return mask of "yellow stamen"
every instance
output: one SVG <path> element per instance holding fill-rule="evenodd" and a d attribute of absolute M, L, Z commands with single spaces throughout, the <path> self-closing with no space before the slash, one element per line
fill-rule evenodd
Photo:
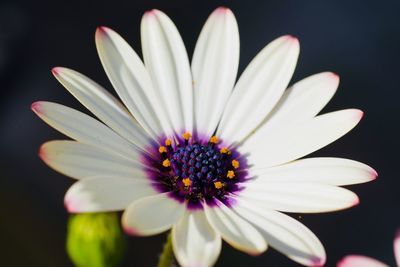
<path fill-rule="evenodd" d="M 171 163 L 170 163 L 169 159 L 165 159 L 162 163 L 163 166 L 166 167 L 170 167 Z"/>
<path fill-rule="evenodd" d="M 232 160 L 232 165 L 235 169 L 239 168 L 240 164 L 239 161 L 235 160 Z"/>
<path fill-rule="evenodd" d="M 164 146 L 160 146 L 159 149 L 159 153 L 166 153 L 167 152 L 167 148 Z"/>
<path fill-rule="evenodd" d="M 189 178 L 186 178 L 182 179 L 182 181 L 185 187 L 187 187 L 191 186 L 192 182 Z"/>
<path fill-rule="evenodd" d="M 214 185 L 216 189 L 221 189 L 223 187 L 223 183 L 219 181 L 215 182 L 214 181 Z"/>
<path fill-rule="evenodd" d="M 223 147 L 220 149 L 220 153 L 222 154 L 226 154 L 230 155 L 231 153 L 231 152 L 227 147 Z"/>
<path fill-rule="evenodd" d="M 192 135 L 188 132 L 186 132 L 182 134 L 182 136 L 185 140 L 189 140 L 190 139 Z"/>
<path fill-rule="evenodd" d="M 233 170 L 229 170 L 227 173 L 227 178 L 232 179 L 235 177 L 235 174 Z"/>
<path fill-rule="evenodd" d="M 209 141 L 210 143 L 217 144 L 219 141 L 218 137 L 216 136 L 212 136 Z"/>
<path fill-rule="evenodd" d="M 171 139 L 166 139 L 165 142 L 166 147 L 167 146 L 171 146 L 172 142 Z"/>

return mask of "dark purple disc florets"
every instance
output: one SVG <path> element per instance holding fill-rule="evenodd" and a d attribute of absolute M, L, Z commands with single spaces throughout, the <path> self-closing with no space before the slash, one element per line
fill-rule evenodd
<path fill-rule="evenodd" d="M 226 204 L 232 204 L 227 196 L 240 190 L 239 183 L 244 181 L 246 177 L 245 164 L 244 160 L 236 150 L 220 145 L 217 137 L 211 137 L 208 142 L 203 142 L 195 140 L 189 133 L 184 133 L 181 140 L 174 143 L 169 139 L 164 140 L 165 146 L 163 145 L 158 147 L 153 159 L 146 158 L 147 164 L 159 170 L 159 172 L 150 172 L 150 177 L 154 182 L 154 186 L 161 192 L 170 192 L 170 196 L 182 202 L 187 202 L 188 206 L 192 208 L 202 207 L 202 203 L 205 201 L 209 204 L 213 204 L 216 198 Z"/>

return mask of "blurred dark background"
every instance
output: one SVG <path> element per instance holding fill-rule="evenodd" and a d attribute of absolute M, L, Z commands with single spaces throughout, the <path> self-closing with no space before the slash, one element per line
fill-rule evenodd
<path fill-rule="evenodd" d="M 293 82 L 312 74 L 328 70 L 338 73 L 342 79 L 339 90 L 325 111 L 354 107 L 365 110 L 365 117 L 356 129 L 338 141 L 319 151 L 314 155 L 352 158 L 374 166 L 380 175 L 375 182 L 350 187 L 360 196 L 361 204 L 353 209 L 335 213 L 295 216 L 312 230 L 323 242 L 328 254 L 327 266 L 333 266 L 346 254 L 355 253 L 369 255 L 394 266 L 392 243 L 396 228 L 400 226 L 399 161 L 399 85 L 400 1 L 379 1 L 367 0 L 345 1 L 291 1 L 281 0 L 259 1 L 108 1 L 44 1 L 0 0 L 0 7 L 0 147 L 1 151 L 0 170 L 0 266 L 60 267 L 72 266 L 65 251 L 66 220 L 68 215 L 63 206 L 64 194 L 73 181 L 48 168 L 37 156 L 38 148 L 44 141 L 63 137 L 38 119 L 30 110 L 30 103 L 39 100 L 50 100 L 84 110 L 78 103 L 51 75 L 50 69 L 55 66 L 64 66 L 78 70 L 112 90 L 97 57 L 94 41 L 94 31 L 98 25 L 109 26 L 126 38 L 140 54 L 139 23 L 144 11 L 154 8 L 161 9 L 173 19 L 180 31 L 191 55 L 200 30 L 207 17 L 216 7 L 223 5 L 232 8 L 238 21 L 241 38 L 241 72 L 255 54 L 269 42 L 280 35 L 291 34 L 300 38 L 301 52 Z M 272 249 L 258 257 L 252 257 L 237 251 L 225 244 L 216 266 L 298 266 Z M 165 235 L 146 238 L 130 238 L 124 266 L 155 266 Z"/>

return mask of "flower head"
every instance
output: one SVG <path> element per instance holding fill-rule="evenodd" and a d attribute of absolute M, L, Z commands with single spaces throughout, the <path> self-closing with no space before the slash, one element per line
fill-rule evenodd
<path fill-rule="evenodd" d="M 122 103 L 100 86 L 85 76 L 72 70 L 58 67 L 53 69 L 53 74 L 77 99 L 97 117 L 100 121 L 76 110 L 54 103 L 36 102 L 31 107 L 43 120 L 76 141 L 50 141 L 41 147 L 40 156 L 50 167 L 78 180 L 68 191 L 65 197 L 65 205 L 70 212 L 90 212 L 124 210 L 122 221 L 125 231 L 137 235 L 154 235 L 172 228 L 172 241 L 177 260 L 183 266 L 212 266 L 217 259 L 221 248 L 221 238 L 236 248 L 252 255 L 263 253 L 268 244 L 300 264 L 311 266 L 324 265 L 326 252 L 317 237 L 302 224 L 281 212 L 317 213 L 343 209 L 358 204 L 358 198 L 354 193 L 338 186 L 366 182 L 376 178 L 376 172 L 368 166 L 351 160 L 336 158 L 317 158 L 299 159 L 331 143 L 351 130 L 363 116 L 361 110 L 351 109 L 317 115 L 334 94 L 339 84 L 339 76 L 328 72 L 313 75 L 294 84 L 286 90 L 295 68 L 299 52 L 299 41 L 293 36 L 282 36 L 266 46 L 254 59 L 236 82 L 239 59 L 239 40 L 238 27 L 233 13 L 228 8 L 219 8 L 211 14 L 201 32 L 190 64 L 183 42 L 173 22 L 162 11 L 154 10 L 144 13 L 141 26 L 141 37 L 144 63 L 120 35 L 108 28 L 100 27 L 96 32 L 96 45 L 103 66 Z"/>

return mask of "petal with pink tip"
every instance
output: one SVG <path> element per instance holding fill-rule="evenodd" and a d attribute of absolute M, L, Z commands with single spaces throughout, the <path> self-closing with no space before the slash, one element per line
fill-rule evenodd
<path fill-rule="evenodd" d="M 400 229 L 398 229 L 396 233 L 396 235 L 394 241 L 394 252 L 397 265 L 398 266 L 400 266 Z"/>
<path fill-rule="evenodd" d="M 249 171 L 251 177 L 258 177 L 257 181 L 261 183 L 264 181 L 268 183 L 272 181 L 281 182 L 300 182 L 338 185 L 342 186 L 367 182 L 373 180 L 377 177 L 377 172 L 368 165 L 352 160 L 340 158 L 321 157 L 319 158 L 309 158 L 297 160 L 286 164 L 268 168 L 251 168 Z"/>
<path fill-rule="evenodd" d="M 235 248 L 252 255 L 257 255 L 267 250 L 267 244 L 259 231 L 244 219 L 235 213 L 228 207 L 215 198 L 216 206 L 211 206 L 205 205 L 205 213 L 208 220 L 211 225 L 222 237 L 225 241 Z"/>
<path fill-rule="evenodd" d="M 94 176 L 107 176 L 127 178 L 135 178 L 147 180 L 146 175 L 144 172 L 144 167 L 140 162 L 123 158 L 115 154 L 110 153 L 103 149 L 93 146 L 73 141 L 61 140 L 63 141 L 52 141 L 44 143 L 40 148 L 39 155 L 44 162 L 52 168 L 63 174 L 76 179 L 81 179 Z"/>
<path fill-rule="evenodd" d="M 339 84 L 339 77 L 333 73 L 329 72 L 324 72 L 310 76 L 296 83 L 287 89 L 277 104 L 256 131 L 266 135 L 267 135 L 269 131 L 295 123 L 309 119 L 317 115 L 333 96 L 336 91 Z"/>
<path fill-rule="evenodd" d="M 295 123 L 287 127 L 281 128 L 266 135 L 257 132 L 243 143 L 238 149 L 241 154 L 248 154 L 248 162 L 251 167 L 258 168 L 269 167 L 278 165 L 289 162 L 307 155 L 331 143 L 344 135 L 357 125 L 363 115 L 362 111 L 355 109 L 347 109 L 321 115 L 304 122 Z"/>
<path fill-rule="evenodd" d="M 291 259 L 305 266 L 323 266 L 326 260 L 326 254 L 323 246 L 319 240 L 311 231 L 298 221 L 282 213 L 272 210 L 264 208 L 261 204 L 256 201 L 251 202 L 247 202 L 240 198 L 236 198 L 237 202 L 238 203 L 231 208 L 237 213 L 259 229 L 267 242 L 274 248 Z"/>
<path fill-rule="evenodd" d="M 310 213 L 316 213 L 336 211 L 348 208 L 358 204 L 359 200 L 356 194 L 344 188 L 329 185 L 309 183 L 279 182 L 274 181 L 270 182 L 263 181 L 259 183 L 256 178 L 254 181 L 249 181 L 242 185 L 246 188 L 238 193 L 239 197 L 249 201 L 255 201 L 261 203 L 265 208 L 287 212 Z"/>
<path fill-rule="evenodd" d="M 219 7 L 208 18 L 201 32 L 196 44 L 191 66 L 192 70 L 194 88 L 195 122 L 196 128 L 203 134 L 210 137 L 214 132 L 220 119 L 226 103 L 233 89 L 236 78 L 239 62 L 239 35 L 237 22 L 231 10 L 227 8 Z"/>
<path fill-rule="evenodd" d="M 112 153 L 119 154 L 127 158 L 139 158 L 139 148 L 130 143 L 103 124 L 95 119 L 83 113 L 60 104 L 50 102 L 40 101 L 32 104 L 32 110 L 43 120 L 52 127 L 66 135 L 80 142 L 108 150 Z"/>
<path fill-rule="evenodd" d="M 221 237 L 211 226 L 208 222 L 203 210 L 196 211 L 187 211 L 183 217 L 172 227 L 172 242 L 176 258 L 181 266 L 187 266 L 206 267 L 213 266 L 217 260 L 221 250 Z"/>
<path fill-rule="evenodd" d="M 65 205 L 68 211 L 72 213 L 93 212 L 101 212 L 118 211 L 127 208 L 129 204 L 136 200 L 144 197 L 153 195 L 157 193 L 152 187 L 148 181 L 144 180 L 138 180 L 126 178 L 112 177 L 90 177 L 77 182 L 70 187 L 65 196 Z"/>
<path fill-rule="evenodd" d="M 339 262 L 338 261 L 337 267 L 389 267 L 389 266 L 375 259 L 366 256 L 358 255 L 349 255 L 345 257 Z"/>
<path fill-rule="evenodd" d="M 125 211 L 122 218 L 122 223 L 126 232 L 136 235 L 145 236 L 158 234 L 167 230 L 183 216 L 185 211 L 185 205 L 168 196 L 170 193 L 162 193 L 140 199 L 132 203 Z"/>
<path fill-rule="evenodd" d="M 265 118 L 278 102 L 287 86 L 293 74 L 297 61 L 299 53 L 299 43 L 297 39 L 291 36 L 284 36 L 275 40 L 265 47 L 253 60 L 248 66 L 240 77 L 228 102 L 225 108 L 216 134 L 223 139 L 239 142 L 251 133 Z"/>
<path fill-rule="evenodd" d="M 164 107 L 161 102 L 166 100 L 160 98 L 155 91 L 150 77 L 142 62 L 138 56 L 125 40 L 119 35 L 111 29 L 104 27 L 99 27 L 96 32 L 96 45 L 100 59 L 107 75 L 114 87 L 116 91 L 128 109 L 144 129 L 152 136 L 156 139 L 162 133 L 172 134 L 172 129 L 164 110 L 160 107 Z"/>
<path fill-rule="evenodd" d="M 192 80 L 188 56 L 182 39 L 176 27 L 169 17 L 159 10 L 151 10 L 144 14 L 141 24 L 141 36 L 143 56 L 146 68 L 153 82 L 154 87 L 158 96 L 162 99 L 161 103 L 171 122 L 175 130 L 179 130 L 183 129 L 192 133 L 193 127 L 193 95 Z"/>
<path fill-rule="evenodd" d="M 102 121 L 120 135 L 143 150 L 148 146 L 150 137 L 126 109 L 125 106 L 110 93 L 98 84 L 82 74 L 67 68 L 57 67 L 52 70 L 54 75 L 61 84 L 85 106 L 89 110 Z"/>

